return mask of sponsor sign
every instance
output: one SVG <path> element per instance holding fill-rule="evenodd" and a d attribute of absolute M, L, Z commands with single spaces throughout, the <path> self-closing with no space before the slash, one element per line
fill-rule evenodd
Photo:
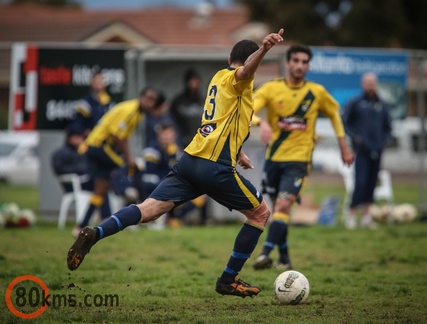
<path fill-rule="evenodd" d="M 124 49 L 87 49 L 65 48 L 48 48 L 21 43 L 17 43 L 12 45 L 12 55 L 9 118 L 9 128 L 15 130 L 46 130 L 63 129 L 73 116 L 76 102 L 88 93 L 92 74 L 96 71 L 102 71 L 107 87 L 107 91 L 114 101 L 118 102 L 123 100 L 126 83 Z"/>
<path fill-rule="evenodd" d="M 345 49 L 329 49 L 313 48 L 313 57 L 310 63 L 310 69 L 307 75 L 307 79 L 322 84 L 334 97 L 339 102 L 341 106 L 345 105 L 349 99 L 361 93 L 361 89 L 360 85 L 361 77 L 365 72 L 372 72 L 377 75 L 379 83 L 379 94 L 383 100 L 389 104 L 391 109 L 391 113 L 394 119 L 404 118 L 406 110 L 406 100 L 405 96 L 408 70 L 408 61 L 409 55 L 405 51 L 377 50 Z"/>

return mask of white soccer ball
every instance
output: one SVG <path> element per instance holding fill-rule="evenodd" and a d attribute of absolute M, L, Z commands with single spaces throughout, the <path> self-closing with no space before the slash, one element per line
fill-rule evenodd
<path fill-rule="evenodd" d="M 406 203 L 405 204 L 401 204 L 394 207 L 392 212 L 393 220 L 397 223 L 403 223 L 410 222 L 414 221 L 417 216 L 417 208 L 413 205 Z"/>
<path fill-rule="evenodd" d="M 33 210 L 29 209 L 21 209 L 19 213 L 20 219 L 24 219 L 26 221 L 24 222 L 20 221 L 24 224 L 22 225 L 31 226 L 35 225 L 36 221 L 36 216 Z"/>
<path fill-rule="evenodd" d="M 2 213 L 6 222 L 6 224 L 9 223 L 14 224 L 18 224 L 19 220 L 19 213 L 20 209 L 18 205 L 15 203 L 7 203 L 2 206 Z"/>
<path fill-rule="evenodd" d="M 295 305 L 304 303 L 308 297 L 310 288 L 308 279 L 301 273 L 297 271 L 291 270 L 282 273 L 277 277 L 274 283 L 274 291 L 275 297 L 281 304 L 288 305 Z"/>

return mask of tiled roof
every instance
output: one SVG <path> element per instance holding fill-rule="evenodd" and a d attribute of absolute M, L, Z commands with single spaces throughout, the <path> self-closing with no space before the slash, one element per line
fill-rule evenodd
<path fill-rule="evenodd" d="M 242 7 L 227 9 L 216 9 L 207 17 L 197 16 L 194 10 L 177 8 L 153 8 L 141 10 L 122 10 L 88 11 L 81 9 L 51 7 L 32 5 L 2 5 L 0 9 L 0 42 L 32 41 L 55 42 L 69 42 L 84 41 L 111 24 L 118 22 L 125 24 L 145 38 L 157 44 L 166 44 L 229 45 L 234 43 L 233 33 L 247 24 L 249 19 L 248 12 Z"/>
<path fill-rule="evenodd" d="M 170 50 L 174 53 L 188 50 L 188 46 L 193 46 L 200 52 L 210 52 L 213 46 L 227 50 L 237 41 L 243 38 L 249 38 L 260 43 L 266 32 L 266 26 L 260 23 L 250 22 L 249 13 L 244 7 L 238 7 L 223 9 L 214 9 L 209 15 L 204 17 L 196 14 L 195 10 L 190 9 L 161 7 L 139 10 L 114 10 L 90 11 L 72 8 L 60 8 L 37 5 L 0 5 L 0 85 L 8 84 L 10 67 L 10 45 L 14 42 L 19 42 L 86 43 L 105 43 L 116 41 L 136 46 L 147 45 L 158 45 L 159 50 L 163 52 Z"/>

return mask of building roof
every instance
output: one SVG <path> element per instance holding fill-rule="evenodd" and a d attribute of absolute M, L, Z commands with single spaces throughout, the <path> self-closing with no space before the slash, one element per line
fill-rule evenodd
<path fill-rule="evenodd" d="M 95 47 L 108 43 L 114 43 L 134 47 L 141 47 L 154 46 L 154 53 L 170 51 L 174 53 L 192 51 L 214 53 L 212 47 L 226 49 L 227 53 L 232 45 L 240 39 L 247 38 L 260 42 L 268 31 L 265 24 L 250 21 L 249 13 L 244 7 L 238 6 L 231 8 L 199 7 L 195 9 L 168 7 L 161 7 L 133 10 L 112 10 L 90 11 L 79 8 L 45 6 L 40 5 L 27 4 L 23 5 L 0 5 L 0 85 L 9 83 L 10 53 L 11 44 L 17 42 L 36 42 L 42 44 L 74 43 L 83 46 Z"/>
<path fill-rule="evenodd" d="M 229 45 L 235 43 L 234 35 L 249 22 L 249 15 L 246 9 L 239 7 L 227 9 L 220 9 L 214 8 L 210 11 L 205 12 L 184 8 L 175 8 L 161 7 L 137 10 L 113 10 L 91 11 L 75 8 L 57 7 L 34 5 L 2 5 L 0 9 L 0 42 L 26 42 L 30 41 L 53 42 L 79 42 L 96 41 L 107 42 L 116 41 L 129 43 L 126 33 L 133 33 L 132 40 L 149 43 L 173 45 L 177 44 L 218 45 Z"/>

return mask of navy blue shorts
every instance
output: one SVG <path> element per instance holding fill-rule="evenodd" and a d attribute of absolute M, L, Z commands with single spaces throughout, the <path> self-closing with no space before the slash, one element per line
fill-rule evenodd
<path fill-rule="evenodd" d="M 248 210 L 259 206 L 263 198 L 261 193 L 246 179 L 238 173 L 236 169 L 227 165 L 210 161 L 205 159 L 194 157 L 184 153 L 178 162 L 174 165 L 169 173 L 159 184 L 149 197 L 157 200 L 166 201 L 171 201 L 178 205 L 195 198 L 203 194 L 206 194 L 219 203 L 231 210 Z"/>
<path fill-rule="evenodd" d="M 280 193 L 290 193 L 298 197 L 309 173 L 309 164 L 306 162 L 274 162 L 267 160 L 264 165 L 264 171 L 262 183 L 263 193 L 268 193 L 272 200 L 275 200 Z"/>
<path fill-rule="evenodd" d="M 107 155 L 102 147 L 98 148 L 89 146 L 87 152 L 85 153 L 86 155 L 88 166 L 88 172 L 93 179 L 110 179 L 111 173 L 113 170 L 119 166 Z"/>

